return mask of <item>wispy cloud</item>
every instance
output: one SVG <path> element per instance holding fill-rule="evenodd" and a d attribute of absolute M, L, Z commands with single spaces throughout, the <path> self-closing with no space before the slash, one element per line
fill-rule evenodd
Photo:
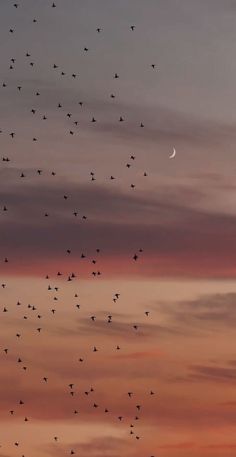
<path fill-rule="evenodd" d="M 2 191 L 1 205 L 7 204 L 9 211 L 1 213 L 0 244 L 4 255 L 10 259 L 8 273 L 21 271 L 14 267 L 20 256 L 26 264 L 31 262 L 31 270 L 34 271 L 34 263 L 52 263 L 60 265 L 67 262 L 66 250 L 71 249 L 70 262 L 78 262 L 81 252 L 88 249 L 93 253 L 98 246 L 102 249 L 104 261 L 112 259 L 111 265 L 115 266 L 121 256 L 124 262 L 123 273 L 132 270 L 132 256 L 140 247 L 145 251 L 140 258 L 144 275 L 191 276 L 199 277 L 204 276 L 232 277 L 235 271 L 234 260 L 236 253 L 234 247 L 234 232 L 236 216 L 217 213 L 213 214 L 197 208 L 191 208 L 192 199 L 197 196 L 187 194 L 181 204 L 171 195 L 162 193 L 159 197 L 122 194 L 119 190 L 108 190 L 103 187 L 92 188 L 88 185 L 68 185 L 64 188 L 45 185 L 40 191 L 34 186 L 29 185 L 25 188 L 18 188 Z M 68 194 L 68 202 L 63 199 L 63 194 Z M 73 217 L 73 211 L 78 211 L 78 217 Z M 87 220 L 81 220 L 83 215 L 87 215 Z M 45 212 L 49 214 L 48 218 L 43 217 Z M 17 240 L 15 234 L 17 230 L 18 236 Z M 32 258 L 37 259 L 32 264 Z M 21 269 L 24 273 L 24 264 Z"/>
<path fill-rule="evenodd" d="M 236 321 L 236 310 L 235 308 L 236 292 L 230 292 L 232 293 L 204 295 L 192 300 L 177 302 L 170 304 L 171 303 L 159 304 L 158 306 L 161 312 L 169 318 L 169 323 L 175 324 L 180 329 L 184 330 L 191 329 L 192 333 L 201 335 L 206 332 L 219 331 L 226 328 L 234 328 Z"/>

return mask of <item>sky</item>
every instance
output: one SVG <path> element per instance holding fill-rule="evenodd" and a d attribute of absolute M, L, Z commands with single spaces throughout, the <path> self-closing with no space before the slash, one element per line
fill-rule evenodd
<path fill-rule="evenodd" d="M 235 237 L 236 215 L 235 155 L 236 141 L 235 83 L 236 75 L 235 46 L 236 4 L 234 0 L 55 0 L 55 9 L 51 0 L 0 0 L 0 282 L 1 305 L 0 336 L 0 457 L 63 457 L 74 453 L 80 457 L 228 457 L 235 456 L 236 436 L 236 354 L 234 348 L 236 317 L 236 248 Z M 170 159 L 174 147 L 177 155 Z"/>

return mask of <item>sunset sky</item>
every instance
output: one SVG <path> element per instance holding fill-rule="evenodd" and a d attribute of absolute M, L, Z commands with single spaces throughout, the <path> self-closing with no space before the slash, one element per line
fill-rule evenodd
<path fill-rule="evenodd" d="M 236 2 L 231 0 L 57 0 L 53 9 L 51 0 L 0 0 L 0 160 L 0 364 L 0 457 L 67 457 L 73 452 L 79 457 L 233 457 L 236 452 L 236 364 L 235 339 L 236 313 L 236 165 L 235 92 L 236 70 L 235 48 Z M 112 301 L 116 293 L 120 294 L 117 302 Z M 177 155 L 169 159 L 174 147 Z M 69 383 L 74 384 L 71 396 Z M 129 435 L 133 423 L 134 435 Z"/>

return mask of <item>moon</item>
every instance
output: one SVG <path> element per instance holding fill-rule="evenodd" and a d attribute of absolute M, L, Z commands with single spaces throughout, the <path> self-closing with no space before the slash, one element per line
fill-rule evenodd
<path fill-rule="evenodd" d="M 168 157 L 171 159 L 175 157 L 176 155 L 176 150 L 177 149 L 173 148 L 173 153 Z"/>

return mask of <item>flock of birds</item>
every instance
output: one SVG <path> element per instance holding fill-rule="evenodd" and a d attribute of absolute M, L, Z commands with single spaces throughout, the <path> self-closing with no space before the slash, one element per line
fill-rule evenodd
<path fill-rule="evenodd" d="M 15 333 L 15 338 L 20 341 L 24 332 L 24 321 L 31 320 L 31 312 L 38 323 L 35 327 L 34 331 L 43 337 L 44 329 L 43 320 L 44 316 L 36 306 L 31 304 L 25 305 L 19 299 L 16 304 L 17 308 L 22 309 L 22 327 Z M 56 271 L 55 276 L 60 282 L 60 287 L 51 284 L 56 279 L 47 274 L 45 276 L 45 288 L 49 293 L 54 295 L 52 299 L 55 306 L 51 307 L 49 311 L 56 319 L 57 313 L 56 303 L 58 300 L 61 287 L 63 287 L 63 281 L 73 282 L 79 279 L 74 271 L 64 275 L 61 271 Z M 142 436 L 136 432 L 136 423 L 142 416 L 143 405 L 141 401 L 137 400 L 132 421 L 129 427 L 129 435 L 137 441 L 142 440 Z M 101 276 L 102 272 L 100 268 L 97 268 L 98 256 L 102 254 L 102 250 L 98 246 L 95 255 L 91 258 L 84 252 L 80 252 L 80 258 L 88 261 L 92 264 L 91 278 Z M 72 112 L 64 112 L 63 103 L 59 100 L 57 104 L 57 109 L 64 114 L 66 120 L 70 122 L 70 127 L 67 133 L 70 136 L 75 135 L 79 122 L 73 118 Z M 17 403 L 9 410 L 8 415 L 15 417 L 16 411 L 19 404 L 23 411 L 22 421 L 26 422 L 33 421 L 33 417 L 29 417 L 24 398 L 19 398 Z M 19 354 L 13 356 L 17 365 L 25 372 L 30 372 L 30 368 L 24 361 L 24 357 L 19 348 Z M 20 83 L 13 88 L 10 82 L 4 80 L 2 83 L 2 90 L 9 88 L 24 97 L 24 86 Z M 32 106 L 29 110 L 32 116 L 38 116 L 45 122 L 50 122 L 47 113 L 40 113 L 39 109 Z M 6 170 L 14 164 L 9 153 L 2 156 L 2 171 Z M 57 170 L 46 171 L 39 167 L 34 170 L 35 176 L 57 176 Z M 143 247 L 137 247 L 137 250 L 131 255 L 130 261 L 135 263 L 142 260 Z M 31 56 L 31 52 L 25 50 L 25 57 L 30 68 L 36 66 L 36 60 Z M 11 260 L 7 255 L 1 261 L 6 265 L 5 274 L 7 279 L 10 272 Z M 6 212 L 6 217 L 12 210 L 7 200 L 1 203 L 2 215 Z M 52 62 L 51 69 L 64 77 L 68 74 L 56 64 Z M 14 131 L 0 131 L 1 134 L 10 136 L 13 141 L 17 142 L 18 134 Z M 68 393 L 71 397 L 75 397 L 75 382 L 73 381 L 67 385 Z M 96 387 L 90 385 L 84 393 L 87 398 L 96 394 Z M 80 215 L 78 211 L 74 210 L 72 216 L 76 218 L 80 217 L 82 221 L 89 223 L 89 219 L 86 214 Z M 126 169 L 131 169 L 136 157 L 132 153 L 125 164 Z M 2 346 L 2 354 L 6 357 L 12 356 L 12 350 L 10 346 Z M 114 303 L 119 302 L 121 293 L 115 290 L 111 300 Z M 9 70 L 15 71 L 16 58 L 10 57 Z M 18 177 L 23 180 L 27 180 L 28 175 L 27 170 L 21 170 Z M 106 316 L 106 322 L 112 326 L 115 317 L 111 313 Z M 99 401 L 93 399 L 91 406 L 92 410 L 96 409 L 100 407 Z M 19 441 L 13 441 L 12 445 L 21 450 L 24 444 Z M 2 312 L 8 316 L 11 311 L 7 305 L 3 305 Z M 89 178 L 92 182 L 96 181 L 96 175 L 95 171 L 91 170 Z M 51 381 L 46 373 L 41 380 L 42 383 L 47 384 Z M 135 332 L 139 332 L 139 325 L 133 322 L 130 327 Z M 8 32 L 14 36 L 18 26 L 11 26 Z M 135 393 L 129 390 L 125 394 L 128 399 L 132 399 Z M 104 414 L 108 415 L 112 413 L 108 405 L 103 408 Z M 96 322 L 97 316 L 94 314 L 88 317 L 92 324 Z M 1 282 L 2 294 L 8 287 L 7 282 Z M 65 194 L 61 196 L 61 201 L 65 201 L 70 200 L 70 195 Z M 65 256 L 69 256 L 73 253 L 69 245 L 65 251 Z M 155 396 L 155 389 L 152 388 L 144 395 Z M 94 353 L 98 352 L 99 348 L 93 344 L 90 350 Z M 79 411 L 76 406 L 71 410 L 71 414 L 78 415 Z M 22 7 L 21 2 L 12 4 L 13 8 L 17 9 Z M 52 436 L 52 442 L 60 442 L 60 436 Z M 173 159 L 176 155 L 176 150 L 174 147 L 172 152 L 168 158 Z M 92 115 L 90 120 L 91 124 L 97 123 L 98 119 Z M 78 363 L 85 363 L 85 358 L 82 354 L 78 359 Z M 124 419 L 124 415 L 121 414 L 115 418 L 121 423 Z M 35 97 L 40 98 L 41 92 L 36 87 L 35 92 Z M 122 114 L 118 120 L 119 124 L 125 122 L 125 118 Z M 150 310 L 145 310 L 144 313 L 145 318 L 149 318 L 150 314 Z M 99 34 L 103 33 L 103 27 L 97 27 L 96 32 Z M 50 211 L 46 210 L 43 216 L 47 218 L 51 216 Z M 112 76 L 115 80 L 119 80 L 120 74 L 116 73 Z M 78 104 L 81 109 L 84 107 L 84 101 L 79 100 Z M 40 137 L 33 136 L 31 141 L 35 142 L 39 141 Z M 111 182 L 116 179 L 115 173 L 109 176 Z M 75 449 L 69 449 L 68 454 L 77 454 Z M 152 63 L 150 66 L 152 70 L 157 70 L 156 64 Z M 75 73 L 71 73 L 70 77 L 75 79 L 79 76 Z M 49 7 L 56 9 L 57 5 L 54 1 Z M 144 177 L 148 177 L 148 172 L 144 169 L 142 173 Z M 115 93 L 111 93 L 109 98 L 114 99 L 117 97 Z M 120 352 L 121 346 L 117 343 L 115 350 Z M 135 189 L 135 182 L 130 182 L 130 188 Z M 131 32 L 135 32 L 135 25 L 130 25 Z M 85 46 L 83 50 L 85 53 L 89 53 L 89 48 Z M 82 305 L 76 303 L 75 307 L 78 311 Z M 78 300 L 78 293 L 74 293 L 75 302 Z M 145 128 L 144 122 L 140 122 L 140 128 Z M 38 21 L 37 17 L 31 20 L 36 24 Z M 20 452 L 18 457 L 28 457 Z M 0 443 L 3 450 L 4 448 L 4 443 Z M 4 320 L 2 319 L 2 325 L 4 325 Z"/>

